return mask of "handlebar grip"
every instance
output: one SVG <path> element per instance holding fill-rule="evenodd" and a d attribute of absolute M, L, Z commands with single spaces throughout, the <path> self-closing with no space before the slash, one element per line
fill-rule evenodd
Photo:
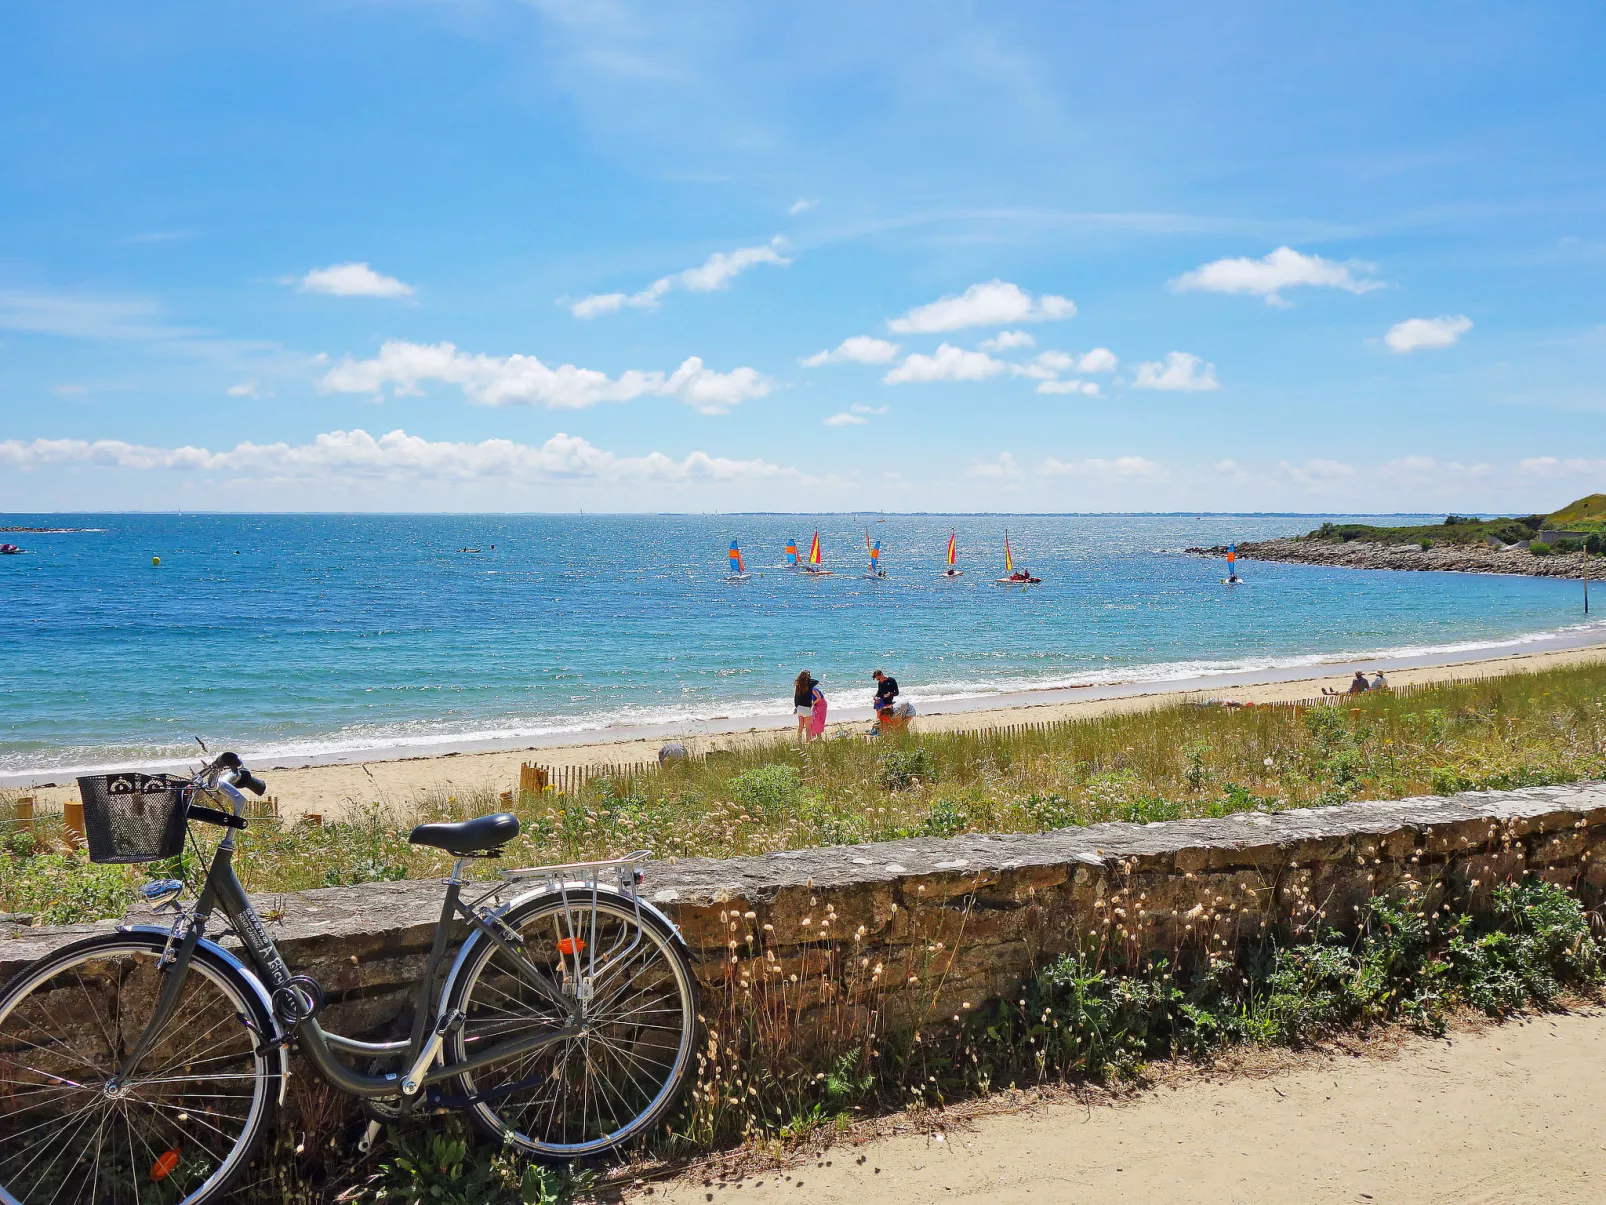
<path fill-rule="evenodd" d="M 236 785 L 243 789 L 248 790 L 259 797 L 263 795 L 266 789 L 266 785 L 264 781 L 243 767 L 236 774 Z"/>

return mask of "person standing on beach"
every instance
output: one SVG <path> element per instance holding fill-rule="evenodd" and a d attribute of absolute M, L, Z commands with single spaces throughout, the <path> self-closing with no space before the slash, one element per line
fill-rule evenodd
<path fill-rule="evenodd" d="M 899 693 L 899 687 L 896 679 L 887 675 L 883 670 L 878 669 L 872 673 L 872 680 L 877 683 L 873 707 L 874 711 L 877 715 L 893 706 Z"/>
<path fill-rule="evenodd" d="M 816 681 L 812 693 L 813 698 L 809 731 L 809 740 L 820 739 L 823 735 L 826 722 L 827 710 L 827 700 Z"/>
<path fill-rule="evenodd" d="M 802 670 L 794 681 L 794 712 L 797 718 L 798 735 L 801 740 L 807 740 L 814 710 L 816 695 L 823 705 L 824 699 L 823 693 L 819 692 L 817 680 L 813 678 L 808 670 Z"/>

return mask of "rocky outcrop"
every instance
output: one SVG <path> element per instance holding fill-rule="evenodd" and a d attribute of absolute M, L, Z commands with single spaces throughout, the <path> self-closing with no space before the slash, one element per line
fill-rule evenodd
<path fill-rule="evenodd" d="M 1436 544 L 1424 550 L 1416 543 L 1388 544 L 1295 537 L 1237 544 L 1239 559 L 1335 566 L 1349 568 L 1492 573 L 1570 578 L 1606 579 L 1606 561 L 1580 553 L 1537 556 L 1524 548 L 1497 549 L 1484 544 Z M 1223 546 L 1208 548 L 1189 548 L 1188 553 L 1224 558 L 1227 549 Z"/>

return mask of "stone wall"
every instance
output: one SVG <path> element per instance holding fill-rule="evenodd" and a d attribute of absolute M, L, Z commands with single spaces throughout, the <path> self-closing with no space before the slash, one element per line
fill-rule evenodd
<path fill-rule="evenodd" d="M 1495 884 L 1531 873 L 1575 888 L 1590 907 L 1606 896 L 1606 784 L 1587 784 L 1138 825 L 1114 823 L 1034 835 L 966 836 L 651 865 L 643 889 L 684 931 L 707 987 L 796 974 L 817 986 L 815 1003 L 866 995 L 907 1004 L 913 1016 L 942 1015 L 1017 985 L 1045 960 L 1090 934 L 1112 941 L 1126 957 L 1154 950 L 1222 949 L 1273 924 L 1305 924 L 1321 915 L 1342 926 L 1374 892 L 1419 889 L 1434 907 L 1446 899 L 1479 907 Z M 394 1024 L 425 958 L 441 896 L 436 882 L 403 882 L 318 890 L 258 900 L 291 967 L 319 978 L 329 995 L 326 1024 L 354 1037 Z M 76 936 L 109 928 L 108 924 L 55 928 L 0 928 L 0 978 Z"/>

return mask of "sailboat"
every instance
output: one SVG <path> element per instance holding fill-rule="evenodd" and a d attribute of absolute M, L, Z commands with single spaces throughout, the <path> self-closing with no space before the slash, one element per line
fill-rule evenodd
<path fill-rule="evenodd" d="M 866 530 L 866 542 L 869 559 L 868 569 L 864 577 L 877 580 L 885 579 L 889 576 L 880 566 L 880 544 L 878 539 L 872 542 L 869 534 Z"/>
<path fill-rule="evenodd" d="M 1017 570 L 1014 565 L 1009 537 L 1006 529 L 1004 548 L 1004 564 L 1005 576 L 996 580 L 996 584 L 1011 585 L 1041 584 L 1041 579 L 1030 575 L 1029 571 L 1024 568 Z"/>
<path fill-rule="evenodd" d="M 942 576 L 946 578 L 955 578 L 963 575 L 964 571 L 956 570 L 956 532 L 951 530 L 950 539 L 947 546 L 947 563 L 948 567 Z"/>
<path fill-rule="evenodd" d="M 785 567 L 795 570 L 801 568 L 796 539 L 789 539 L 785 548 Z"/>
<path fill-rule="evenodd" d="M 1222 579 L 1222 585 L 1237 585 L 1243 580 L 1236 573 L 1235 564 L 1237 557 L 1235 543 L 1229 543 L 1226 556 L 1228 571 L 1228 576 Z"/>
<path fill-rule="evenodd" d="M 737 541 L 733 539 L 730 543 L 729 554 L 730 573 L 727 580 L 733 582 L 743 582 L 750 579 L 751 574 L 746 571 Z"/>
<path fill-rule="evenodd" d="M 822 566 L 821 545 L 817 528 L 814 533 L 807 561 L 801 567 L 802 571 L 811 576 L 832 576 L 831 571 L 824 570 Z"/>

